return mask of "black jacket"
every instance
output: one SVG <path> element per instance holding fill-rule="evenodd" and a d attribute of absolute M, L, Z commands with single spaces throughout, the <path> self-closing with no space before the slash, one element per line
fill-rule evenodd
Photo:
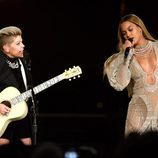
<path fill-rule="evenodd" d="M 19 84 L 14 75 L 14 74 L 6 61 L 6 59 L 7 59 L 5 55 L 1 50 L 0 53 L 0 91 L 4 90 L 6 87 L 11 86 L 15 87 L 16 88 L 21 92 L 24 92 L 21 89 L 20 85 Z M 23 64 L 25 70 L 27 81 L 27 85 L 28 87 L 32 87 L 32 81 L 31 74 L 28 67 L 28 59 L 25 57 L 28 57 L 26 54 L 23 58 L 19 58 Z"/>

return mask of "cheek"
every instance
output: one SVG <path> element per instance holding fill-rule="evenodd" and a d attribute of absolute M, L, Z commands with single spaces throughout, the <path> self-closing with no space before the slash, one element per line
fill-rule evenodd
<path fill-rule="evenodd" d="M 17 51 L 19 50 L 19 47 L 12 47 L 12 51 L 16 52 Z"/>
<path fill-rule="evenodd" d="M 137 34 L 137 30 L 133 30 L 132 34 L 133 32 L 133 34 Z"/>
<path fill-rule="evenodd" d="M 11 48 L 10 51 L 11 52 L 13 53 L 17 51 L 16 50 L 15 48 Z"/>
<path fill-rule="evenodd" d="M 138 36 L 140 35 L 140 31 L 142 30 L 138 29 L 134 29 L 133 32 L 135 34 Z"/>
<path fill-rule="evenodd" d="M 16 54 L 18 54 L 16 53 L 20 51 L 18 49 L 14 47 L 15 48 L 11 48 L 10 50 L 10 54 L 14 54 L 12 55 Z"/>

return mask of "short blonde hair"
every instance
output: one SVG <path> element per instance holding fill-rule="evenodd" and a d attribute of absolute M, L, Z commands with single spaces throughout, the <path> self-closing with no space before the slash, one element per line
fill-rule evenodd
<path fill-rule="evenodd" d="M 0 30 L 0 49 L 2 49 L 5 44 L 10 43 L 13 41 L 13 37 L 15 37 L 19 35 L 20 35 L 21 37 L 22 33 L 21 29 L 15 26 L 7 26 L 9 27 L 5 27 Z"/>

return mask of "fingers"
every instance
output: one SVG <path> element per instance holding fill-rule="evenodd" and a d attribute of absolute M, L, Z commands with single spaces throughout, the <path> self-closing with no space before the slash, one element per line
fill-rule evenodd
<path fill-rule="evenodd" d="M 7 116 L 9 114 L 6 112 L 5 111 L 3 115 Z"/>
<path fill-rule="evenodd" d="M 5 112 L 2 114 L 7 116 L 9 114 L 10 110 L 5 110 L 7 111 L 3 111 Z"/>
<path fill-rule="evenodd" d="M 6 107 L 3 112 L 2 114 L 4 115 L 8 115 L 10 111 L 10 108 Z"/>
<path fill-rule="evenodd" d="M 0 104 L 0 113 L 3 115 L 8 115 L 11 109 L 11 108 L 7 106 L 4 104 Z"/>

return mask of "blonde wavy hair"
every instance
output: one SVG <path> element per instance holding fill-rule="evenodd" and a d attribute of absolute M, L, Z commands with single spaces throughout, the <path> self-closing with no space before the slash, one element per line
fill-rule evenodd
<path fill-rule="evenodd" d="M 145 39 L 152 41 L 156 41 L 156 40 L 149 32 L 146 27 L 144 23 L 139 17 L 134 14 L 128 14 L 124 16 L 120 19 L 120 21 L 118 27 L 118 35 L 117 33 L 118 46 L 117 44 L 118 53 L 116 53 L 112 55 L 105 61 L 103 71 L 103 76 L 104 78 L 109 70 L 109 66 L 112 61 L 116 59 L 119 54 L 124 52 L 125 51 L 123 47 L 123 42 L 124 44 L 125 40 L 122 34 L 121 29 L 121 24 L 124 22 L 128 21 L 135 24 L 136 25 L 142 30 L 142 35 L 143 35 Z M 132 96 L 133 92 L 133 88 L 132 88 L 134 84 L 134 82 L 132 79 L 127 87 L 128 95 L 129 97 Z"/>
<path fill-rule="evenodd" d="M 118 46 L 117 44 L 118 51 L 123 53 L 124 51 L 123 44 L 125 41 L 125 40 L 122 34 L 121 29 L 121 24 L 124 22 L 128 21 L 135 24 L 136 25 L 141 28 L 142 32 L 142 36 L 143 35 L 145 39 L 152 41 L 156 41 L 156 40 L 149 32 L 146 27 L 144 23 L 139 17 L 134 14 L 128 14 L 124 16 L 120 19 L 120 21 L 118 27 L 117 40 L 118 38 Z M 110 64 L 119 54 L 113 54 L 112 56 L 108 58 L 104 65 L 104 69 L 103 74 L 105 76 Z"/>

